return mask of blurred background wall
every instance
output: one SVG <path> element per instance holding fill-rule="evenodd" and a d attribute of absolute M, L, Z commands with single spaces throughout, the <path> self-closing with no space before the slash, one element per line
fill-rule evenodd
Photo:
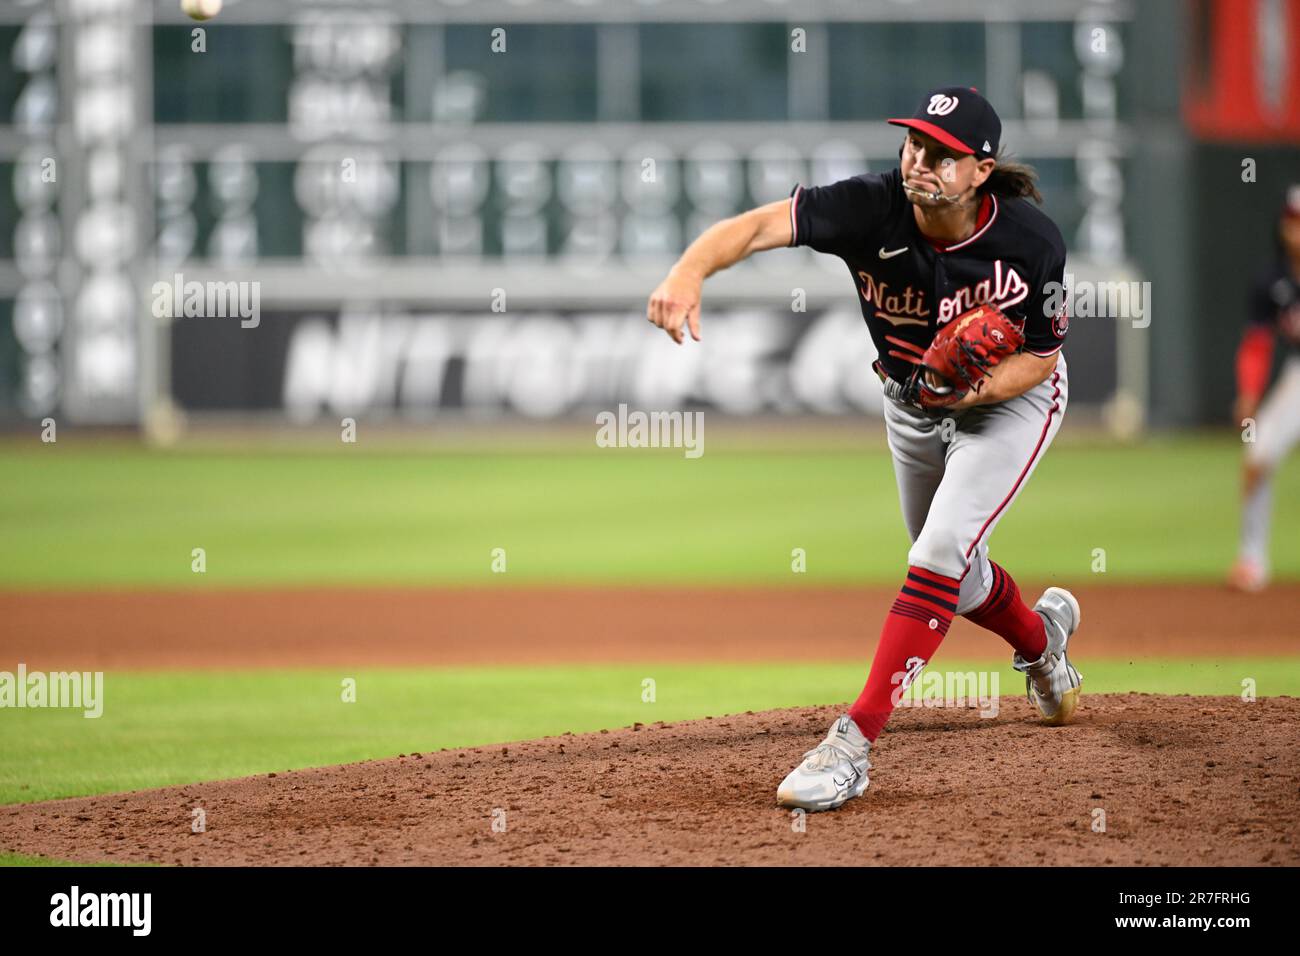
<path fill-rule="evenodd" d="M 878 414 L 881 394 L 868 368 L 874 355 L 843 263 L 802 249 L 770 251 L 710 280 L 705 289 L 705 346 L 678 350 L 643 320 L 646 298 L 684 246 L 712 222 L 810 185 L 895 165 L 900 136 L 883 118 L 909 113 L 929 86 L 976 85 L 1000 108 L 1007 148 L 1040 170 L 1047 212 L 1062 227 L 1076 280 L 1147 283 L 1148 312 L 1075 317 L 1071 328 L 1072 414 L 1130 436 L 1144 427 L 1226 422 L 1247 282 L 1268 259 L 1283 184 L 1300 178 L 1300 0 L 1149 0 L 1138 2 L 891 0 L 610 0 L 228 1 L 216 20 L 193 24 L 172 0 L 6 0 L 0 8 L 0 421 L 13 430 L 51 416 L 61 422 L 138 426 L 157 439 L 206 421 L 313 423 L 349 416 L 408 422 L 573 419 L 624 401 L 642 408 L 707 408 L 735 416 Z M 209 314 L 158 318 L 157 283 L 226 283 L 258 299 L 257 323 Z M 1254 181 L 1243 181 L 1243 159 L 1254 159 Z"/>

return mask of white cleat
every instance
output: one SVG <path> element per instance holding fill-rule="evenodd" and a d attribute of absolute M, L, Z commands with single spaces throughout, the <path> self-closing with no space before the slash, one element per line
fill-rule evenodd
<path fill-rule="evenodd" d="M 866 790 L 869 782 L 867 771 L 871 766 L 868 759 L 870 744 L 853 720 L 844 714 L 832 726 L 826 738 L 815 748 L 805 753 L 803 762 L 786 776 L 778 788 L 777 801 L 779 805 L 813 811 L 831 810 L 838 807 L 849 799 L 859 796 Z"/>
<path fill-rule="evenodd" d="M 1045 724 L 1057 726 L 1069 723 L 1077 710 L 1082 677 L 1066 657 L 1068 640 L 1080 625 L 1081 613 L 1077 599 L 1066 589 L 1051 587 L 1046 590 L 1033 608 L 1045 621 L 1047 645 L 1039 661 L 1028 662 L 1017 653 L 1013 657 L 1013 667 L 1026 675 L 1027 698 L 1038 708 Z"/>
<path fill-rule="evenodd" d="M 1268 575 L 1264 568 L 1257 562 L 1246 558 L 1239 558 L 1230 571 L 1228 581 L 1230 586 L 1237 591 L 1253 594 L 1261 591 L 1268 585 Z"/>

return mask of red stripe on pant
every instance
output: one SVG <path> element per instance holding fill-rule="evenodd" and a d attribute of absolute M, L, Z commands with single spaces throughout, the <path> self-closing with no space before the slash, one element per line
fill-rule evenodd
<path fill-rule="evenodd" d="M 872 742 L 878 737 L 900 697 L 940 645 L 951 623 L 953 613 L 947 606 L 955 606 L 958 580 L 922 570 L 910 567 L 908 580 L 886 618 L 864 689 L 848 712 L 865 736 Z M 904 592 L 922 590 L 916 586 L 921 581 L 928 583 L 924 598 Z M 943 598 L 928 596 L 932 592 Z"/>
<path fill-rule="evenodd" d="M 1034 449 L 1011 489 L 993 512 L 984 523 L 964 554 L 968 562 L 962 574 L 962 579 L 970 569 L 969 559 L 986 531 L 1015 495 L 1043 448 L 1054 417 L 1060 408 L 1058 400 L 1061 392 L 1059 383 L 1060 371 L 1053 373 L 1051 381 L 1054 390 L 1051 398 L 1052 404 L 1048 410 L 1044 424 Z"/>

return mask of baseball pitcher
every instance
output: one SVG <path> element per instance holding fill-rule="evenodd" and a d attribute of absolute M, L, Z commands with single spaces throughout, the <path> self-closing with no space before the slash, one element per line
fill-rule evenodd
<path fill-rule="evenodd" d="M 993 107 L 973 88 L 949 87 L 928 93 L 912 116 L 888 121 L 906 129 L 898 168 L 879 174 L 862 174 L 825 186 L 795 186 L 790 197 L 716 223 L 692 243 L 649 299 L 647 318 L 681 344 L 687 331 L 699 341 L 701 288 L 705 278 L 759 251 L 802 244 L 846 263 L 879 358 L 868 374 L 878 374 L 886 396 L 885 421 L 904 521 L 912 541 L 905 578 L 884 623 L 865 686 L 850 708 L 777 788 L 778 804 L 810 810 L 833 810 L 868 787 L 869 753 L 899 697 L 933 655 L 958 613 L 1003 637 L 1014 649 L 1013 666 L 1026 675 L 1027 695 L 1047 724 L 1065 724 L 1075 713 L 1082 678 L 1066 657 L 1067 643 L 1081 621 L 1077 599 L 1061 588 L 1049 588 L 1030 610 L 1011 576 L 988 556 L 988 539 L 1026 483 L 1059 430 L 1069 394 L 1063 347 L 1069 320 L 1049 284 L 1064 282 L 1065 248 L 1058 228 L 1029 200 L 1041 201 L 1032 168 L 1007 161 L 999 152 L 1001 123 Z"/>

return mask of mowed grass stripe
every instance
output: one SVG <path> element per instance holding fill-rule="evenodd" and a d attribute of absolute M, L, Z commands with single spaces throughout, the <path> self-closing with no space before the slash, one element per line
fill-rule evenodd
<path fill-rule="evenodd" d="M 169 453 L 116 444 L 81 448 L 60 444 L 0 452 L 0 588 L 280 586 L 314 584 L 610 583 L 615 584 L 790 584 L 793 548 L 804 548 L 807 572 L 798 580 L 816 583 L 894 583 L 907 548 L 888 451 L 711 452 L 689 461 L 677 451 L 620 449 L 550 454 L 376 454 L 359 447 L 326 454 Z M 1240 443 L 1231 436 L 1160 441 L 1132 447 L 1061 444 L 1051 450 L 991 540 L 1000 563 L 1032 579 L 1089 577 L 1096 581 L 1220 581 L 1235 551 Z M 1300 467 L 1292 460 L 1277 477 L 1274 558 L 1278 578 L 1300 578 L 1300 536 L 1281 530 L 1300 526 Z M 191 550 L 205 548 L 207 573 L 191 572 Z M 505 549 L 506 574 L 492 573 L 493 549 Z M 1104 551 L 1105 574 L 1093 574 L 1099 550 Z"/>

